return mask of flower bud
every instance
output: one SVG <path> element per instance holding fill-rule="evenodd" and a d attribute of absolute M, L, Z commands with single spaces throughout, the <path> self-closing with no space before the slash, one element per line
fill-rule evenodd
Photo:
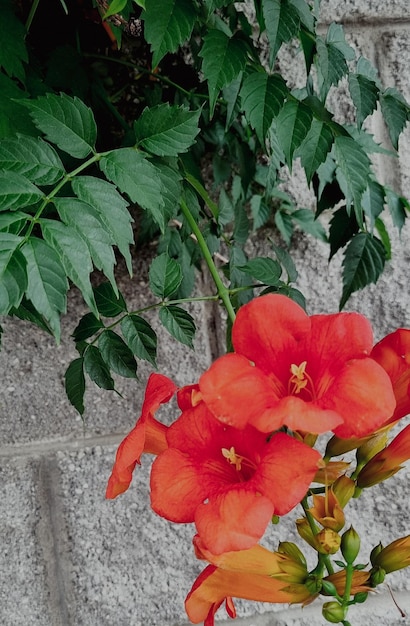
<path fill-rule="evenodd" d="M 324 595 L 331 596 L 335 596 L 337 595 L 337 591 L 336 586 L 331 582 L 323 579 L 322 584 L 321 593 Z"/>
<path fill-rule="evenodd" d="M 354 595 L 354 601 L 356 604 L 360 604 L 365 602 L 366 601 L 368 597 L 368 593 L 366 592 L 359 592 Z"/>
<path fill-rule="evenodd" d="M 312 516 L 324 527 L 337 531 L 341 530 L 345 524 L 345 516 L 334 493 L 332 488 L 330 488 L 325 495 L 313 495 L 313 506 L 309 510 Z"/>
<path fill-rule="evenodd" d="M 359 552 L 360 548 L 360 538 L 357 532 L 351 526 L 348 530 L 343 533 L 341 540 L 341 551 L 345 559 L 348 564 L 352 564 L 355 560 Z"/>
<path fill-rule="evenodd" d="M 343 621 L 346 615 L 346 608 L 342 606 L 336 601 L 331 601 L 333 602 L 328 602 L 323 605 L 322 610 L 322 614 L 324 618 L 328 621 L 332 623 L 338 623 Z"/>
<path fill-rule="evenodd" d="M 381 550 L 374 558 L 374 565 L 382 568 L 387 573 L 389 573 L 406 567 L 410 565 L 410 535 L 396 540 Z"/>
<path fill-rule="evenodd" d="M 306 560 L 304 555 L 300 549 L 297 545 L 291 542 L 280 542 L 278 548 L 278 552 L 286 555 L 290 557 L 295 561 L 300 563 L 306 567 Z"/>
<path fill-rule="evenodd" d="M 315 535 L 314 535 L 307 519 L 305 518 L 300 518 L 296 520 L 296 527 L 297 531 L 301 538 L 309 544 L 315 551 L 320 551 L 320 547 Z"/>
<path fill-rule="evenodd" d="M 372 587 L 377 587 L 378 585 L 383 583 L 385 578 L 386 574 L 385 570 L 378 566 L 376 566 L 372 568 L 370 578 L 370 583 Z"/>
<path fill-rule="evenodd" d="M 376 558 L 383 548 L 383 546 L 380 541 L 380 543 L 378 545 L 373 548 L 370 554 L 370 561 L 373 566 L 375 565 L 375 562 Z"/>
<path fill-rule="evenodd" d="M 351 498 L 353 497 L 355 489 L 355 482 L 350 478 L 345 475 L 341 475 L 332 485 L 332 489 L 338 501 L 341 508 L 343 509 Z"/>
<path fill-rule="evenodd" d="M 377 433 L 373 436 L 368 439 L 357 449 L 356 456 L 358 464 L 363 465 L 365 464 L 379 452 L 385 448 L 387 443 L 388 435 L 388 429 L 383 429 L 383 431 Z"/>
<path fill-rule="evenodd" d="M 316 535 L 316 539 L 319 545 L 319 551 L 323 554 L 335 554 L 339 550 L 341 539 L 337 532 L 329 528 L 324 528 Z"/>

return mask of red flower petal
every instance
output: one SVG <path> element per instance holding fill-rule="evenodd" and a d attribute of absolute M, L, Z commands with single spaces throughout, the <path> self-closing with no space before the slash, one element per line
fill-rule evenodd
<path fill-rule="evenodd" d="M 273 515 L 274 507 L 270 499 L 256 492 L 250 490 L 245 487 L 233 488 L 226 493 L 212 498 L 205 504 L 201 504 L 196 508 L 195 521 L 198 532 L 205 546 L 215 554 L 237 550 L 244 550 L 255 545 L 263 535 Z"/>
<path fill-rule="evenodd" d="M 332 408 L 344 417 L 344 423 L 334 429 L 334 433 L 340 438 L 362 437 L 376 430 L 386 422 L 386 416 L 392 415 L 395 405 L 395 400 L 390 380 L 385 371 L 370 358 L 349 361 L 341 371 L 321 401 L 328 407 Z"/>
<path fill-rule="evenodd" d="M 394 413 L 389 421 L 395 421 L 410 413 L 410 329 L 399 329 L 385 337 L 374 347 L 371 356 L 374 359 L 385 369 L 391 380 L 396 400 L 396 407 Z"/>
<path fill-rule="evenodd" d="M 272 365 L 277 358 L 278 353 L 284 353 L 293 351 L 301 339 L 310 331 L 311 323 L 310 319 L 302 308 L 288 297 L 277 294 L 269 294 L 253 300 L 239 309 L 232 331 L 232 340 L 235 352 L 243 355 L 253 362 L 259 368 L 266 373 L 272 372 Z"/>
<path fill-rule="evenodd" d="M 143 452 L 158 454 L 167 448 L 165 435 L 167 427 L 154 419 L 153 415 L 160 405 L 169 401 L 176 391 L 176 386 L 171 380 L 162 375 L 154 373 L 150 377 L 147 384 L 141 415 L 132 431 L 122 441 L 117 451 L 116 458 L 111 475 L 108 481 L 106 493 L 106 498 L 112 499 L 127 490 L 132 479 L 132 474 L 136 464 L 140 462 L 140 458 Z"/>

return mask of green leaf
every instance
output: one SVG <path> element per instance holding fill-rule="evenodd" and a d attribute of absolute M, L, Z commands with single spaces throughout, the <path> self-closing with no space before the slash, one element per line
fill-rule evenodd
<path fill-rule="evenodd" d="M 263 199 L 261 195 L 255 195 L 251 197 L 250 205 L 253 221 L 253 230 L 256 230 L 264 225 L 268 220 L 271 214 L 271 208 Z"/>
<path fill-rule="evenodd" d="M 272 248 L 279 262 L 286 272 L 288 278 L 288 282 L 296 282 L 298 275 L 295 264 L 291 256 L 287 250 L 276 245 L 272 243 Z"/>
<path fill-rule="evenodd" d="M 389 211 L 393 221 L 394 226 L 400 231 L 404 225 L 406 217 L 406 211 L 410 211 L 410 206 L 408 201 L 404 198 L 395 193 L 392 189 L 385 189 L 386 195 L 386 199 Z"/>
<path fill-rule="evenodd" d="M 338 250 L 346 245 L 353 237 L 357 233 L 359 228 L 357 222 L 353 213 L 348 213 L 345 206 L 335 212 L 330 222 L 329 233 L 330 252 L 329 261 Z"/>
<path fill-rule="evenodd" d="M 363 220 L 361 202 L 362 196 L 367 186 L 370 173 L 370 160 L 359 144 L 355 140 L 350 137 L 342 136 L 337 136 L 334 143 L 335 154 L 337 165 L 336 175 L 340 186 L 346 198 L 347 206 L 348 211 L 352 203 L 353 203 L 358 224 L 362 226 Z"/>
<path fill-rule="evenodd" d="M 29 109 L 32 118 L 37 128 L 43 132 L 48 140 L 56 145 L 65 152 L 76 158 L 85 158 L 94 150 L 97 134 L 97 129 L 92 111 L 78 97 L 71 97 L 63 93 L 56 95 L 50 93 L 33 100 L 27 100 L 21 103 Z"/>
<path fill-rule="evenodd" d="M 58 155 L 52 147 L 41 139 L 27 136 L 18 135 L 18 138 L 7 138 L 0 142 L 0 169 L 11 171 L 24 176 L 30 181 L 39 185 L 51 185 L 57 183 L 64 175 L 64 167 Z"/>
<path fill-rule="evenodd" d="M 84 376 L 84 359 L 80 357 L 71 362 L 65 373 L 65 388 L 67 396 L 70 402 L 81 416 L 84 412 L 85 377 Z"/>
<path fill-rule="evenodd" d="M 298 13 L 302 24 L 306 27 L 307 30 L 313 33 L 315 28 L 315 18 L 312 11 L 310 6 L 306 0 L 289 0 L 290 4 L 294 6 Z"/>
<path fill-rule="evenodd" d="M 331 149 L 333 142 L 333 134 L 326 123 L 313 119 L 310 129 L 297 152 L 300 156 L 302 165 L 305 171 L 307 180 L 309 184 L 318 168 L 326 159 L 327 155 Z"/>
<path fill-rule="evenodd" d="M 387 261 L 391 260 L 391 241 L 388 232 L 384 223 L 380 218 L 376 218 L 375 223 L 375 227 L 379 235 L 385 250 L 386 258 Z"/>
<path fill-rule="evenodd" d="M 397 150 L 400 135 L 410 117 L 410 108 L 401 94 L 394 88 L 387 88 L 380 96 L 380 104 L 383 117 L 387 125 L 389 134 L 393 147 Z"/>
<path fill-rule="evenodd" d="M 275 223 L 285 242 L 289 246 L 291 242 L 291 238 L 294 230 L 293 223 L 291 216 L 285 211 L 277 210 L 274 217 Z"/>
<path fill-rule="evenodd" d="M 127 5 L 128 0 L 112 0 L 103 16 L 104 21 L 105 20 L 109 17 L 116 14 L 121 13 L 121 12 Z"/>
<path fill-rule="evenodd" d="M 56 220 L 48 219 L 40 219 L 39 221 L 45 241 L 56 251 L 65 270 L 66 274 L 71 280 L 80 290 L 86 303 L 94 314 L 98 317 L 98 311 L 96 305 L 90 280 L 90 275 L 93 269 L 92 261 L 88 248 L 84 245 L 84 241 L 78 234 L 74 228 Z"/>
<path fill-rule="evenodd" d="M 334 47 L 340 51 L 343 55 L 345 59 L 351 61 L 355 59 L 356 55 L 354 50 L 346 41 L 343 27 L 341 24 L 337 24 L 334 22 L 329 26 L 326 38 L 326 42 Z"/>
<path fill-rule="evenodd" d="M 34 307 L 30 300 L 23 296 L 23 298 L 18 308 L 12 308 L 8 314 L 30 322 L 34 324 L 47 333 L 52 334 L 49 326 L 44 318 Z"/>
<path fill-rule="evenodd" d="M 342 78 L 348 73 L 348 67 L 345 56 L 341 50 L 335 45 L 324 40 L 318 36 L 316 41 L 317 53 L 315 63 L 318 73 L 318 77 L 319 89 L 322 100 L 325 100 L 329 90 L 332 85 L 337 85 Z"/>
<path fill-rule="evenodd" d="M 384 187 L 375 180 L 369 180 L 368 185 L 362 197 L 362 207 L 365 213 L 370 219 L 370 230 L 372 230 L 376 219 L 384 209 L 385 193 Z"/>
<path fill-rule="evenodd" d="M 113 185 L 105 181 L 89 176 L 77 177 L 72 181 L 73 189 L 79 199 L 87 203 L 96 209 L 103 224 L 106 229 L 112 236 L 119 250 L 125 259 L 129 273 L 132 275 L 132 262 L 129 247 L 133 242 L 132 218 L 127 208 L 128 204 L 117 191 Z"/>
<path fill-rule="evenodd" d="M 293 220 L 299 227 L 303 231 L 310 234 L 318 239 L 322 241 L 327 242 L 327 238 L 325 230 L 322 225 L 315 217 L 313 212 L 309 209 L 300 209 L 293 212 L 291 216 Z"/>
<path fill-rule="evenodd" d="M 101 320 L 97 318 L 94 314 L 90 312 L 84 315 L 75 329 L 72 335 L 76 343 L 77 342 L 84 341 L 95 334 L 104 327 L 104 325 Z"/>
<path fill-rule="evenodd" d="M 156 368 L 157 337 L 155 332 L 147 321 L 140 316 L 133 314 L 124 318 L 121 322 L 121 329 L 125 340 L 128 346 L 131 350 L 138 358 L 146 360 Z"/>
<path fill-rule="evenodd" d="M 223 88 L 223 97 L 226 102 L 227 107 L 226 116 L 225 130 L 227 131 L 231 126 L 234 122 L 236 117 L 239 93 L 241 88 L 243 76 L 241 71 L 236 78 Z"/>
<path fill-rule="evenodd" d="M 139 119 L 134 122 L 134 128 L 137 145 L 147 151 L 158 156 L 177 156 L 181 153 L 187 152 L 189 148 L 194 142 L 199 130 L 198 123 L 201 110 L 191 112 L 186 107 L 171 106 L 167 103 L 163 103 L 153 107 L 144 109 Z"/>
<path fill-rule="evenodd" d="M 28 93 L 19 87 L 16 82 L 1 72 L 0 73 L 0 139 L 14 136 L 18 133 L 23 133 L 27 135 L 38 135 L 37 130 L 32 122 L 30 117 L 26 115 L 24 107 L 19 104 L 19 100 L 24 100 L 28 97 Z"/>
<path fill-rule="evenodd" d="M 155 257 L 150 266 L 149 273 L 149 282 L 151 290 L 154 294 L 162 299 L 170 296 L 176 292 L 182 281 L 182 271 L 180 265 L 176 260 L 171 258 L 165 252 L 159 256 Z"/>
<path fill-rule="evenodd" d="M 145 11 L 141 14 L 144 21 L 144 35 L 147 42 L 151 44 L 151 50 L 153 53 L 152 66 L 156 67 L 165 55 L 173 52 L 190 37 L 194 24 L 197 18 L 197 11 L 193 4 L 190 0 L 162 0 L 159 8 L 157 0 L 145 0 Z"/>
<path fill-rule="evenodd" d="M 193 348 L 193 340 L 196 330 L 194 321 L 191 315 L 183 309 L 174 305 L 170 305 L 161 308 L 159 312 L 159 317 L 163 325 L 170 334 L 181 343 Z"/>
<path fill-rule="evenodd" d="M 33 205 L 45 197 L 43 192 L 34 185 L 26 178 L 20 174 L 8 171 L 9 172 L 0 172 L 0 211 L 19 209 L 28 206 Z"/>
<path fill-rule="evenodd" d="M 106 177 L 114 183 L 122 192 L 127 194 L 132 202 L 138 203 L 143 208 L 149 210 L 153 217 L 160 227 L 164 228 L 164 202 L 162 198 L 162 184 L 155 166 L 150 163 L 144 156 L 132 148 L 124 148 L 110 152 L 107 156 L 102 158 L 100 162 L 100 166 Z"/>
<path fill-rule="evenodd" d="M 249 260 L 246 264 L 238 267 L 241 270 L 255 279 L 266 285 L 273 286 L 277 286 L 282 272 L 282 269 L 279 263 L 275 260 L 268 257 L 260 257 Z"/>
<path fill-rule="evenodd" d="M 127 305 L 121 293 L 117 295 L 110 283 L 105 282 L 94 288 L 94 295 L 98 310 L 101 315 L 105 317 L 115 317 L 127 312 Z"/>
<path fill-rule="evenodd" d="M 360 74 L 349 73 L 349 90 L 354 104 L 357 110 L 357 126 L 360 129 L 365 119 L 376 109 L 379 92 L 379 90 L 375 82 Z"/>
<path fill-rule="evenodd" d="M 21 249 L 27 261 L 28 284 L 27 291 L 27 296 L 31 301 L 36 309 L 47 321 L 56 339 L 60 340 L 60 314 L 66 312 L 66 295 L 68 287 L 68 283 L 65 270 L 56 251 L 41 239 L 32 236 Z"/>
<path fill-rule="evenodd" d="M 103 272 L 105 276 L 109 279 L 115 291 L 117 290 L 114 274 L 114 266 L 116 262 L 114 251 L 112 246 L 115 245 L 115 239 L 104 223 L 98 211 L 90 205 L 76 198 L 55 198 L 54 203 L 61 219 L 64 223 L 73 228 L 86 245 L 96 268 Z"/>
<path fill-rule="evenodd" d="M 339 307 L 342 309 L 352 293 L 363 288 L 371 283 L 375 283 L 380 275 L 383 271 L 385 262 L 385 248 L 381 242 L 368 233 L 358 233 L 351 241 L 346 249 L 343 264 L 343 289 L 342 296 Z"/>
<path fill-rule="evenodd" d="M 84 353 L 84 368 L 91 380 L 101 388 L 108 390 L 114 390 L 115 388 L 114 382 L 106 363 L 105 363 L 99 350 L 96 346 L 89 345 Z"/>
<path fill-rule="evenodd" d="M 128 378 L 136 378 L 137 364 L 131 351 L 120 336 L 110 330 L 106 330 L 99 336 L 98 345 L 103 359 L 110 369 L 119 375 Z"/>
<path fill-rule="evenodd" d="M 312 110 L 299 101 L 288 101 L 281 110 L 276 120 L 277 129 L 276 130 L 278 141 L 284 153 L 286 162 L 289 168 L 292 168 L 293 155 L 296 149 L 299 148 L 309 132 L 312 120 Z"/>
<path fill-rule="evenodd" d="M 214 108 L 221 89 L 232 82 L 244 69 L 247 61 L 247 48 L 243 40 L 233 37 L 229 37 L 220 30 L 210 29 L 204 37 L 202 47 L 198 55 L 203 59 L 202 70 L 205 78 L 208 82 L 208 86 L 210 102 L 210 115 L 213 115 Z"/>
<path fill-rule="evenodd" d="M 27 286 L 27 281 L 26 262 L 25 258 L 19 249 L 19 247 L 23 239 L 10 233 L 6 233 L 0 232 L 0 315 L 7 315 L 12 307 L 19 307 L 23 296 Z"/>
<path fill-rule="evenodd" d="M 269 75 L 265 72 L 254 72 L 246 77 L 241 88 L 240 95 L 243 109 L 250 124 L 255 130 L 262 146 L 263 146 L 268 130 L 271 125 L 273 118 L 277 116 L 289 91 L 283 78 L 279 74 Z"/>
<path fill-rule="evenodd" d="M 12 7 L 2 2 L 1 8 L 0 31 L 0 39 L 1 43 L 0 50 L 0 68 L 4 68 L 7 74 L 11 77 L 15 77 L 23 83 L 25 82 L 25 72 L 23 64 L 28 61 L 28 56 L 25 44 L 25 37 L 26 35 L 24 26 L 12 11 Z"/>
<path fill-rule="evenodd" d="M 271 50 L 270 59 L 270 65 L 272 67 L 279 49 L 283 43 L 289 41 L 298 34 L 300 23 L 300 16 L 298 11 L 293 4 L 287 0 L 262 0 L 262 6 L 267 34 Z"/>

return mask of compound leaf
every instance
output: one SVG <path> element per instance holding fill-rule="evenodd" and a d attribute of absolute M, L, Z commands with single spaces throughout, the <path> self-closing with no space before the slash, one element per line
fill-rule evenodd
<path fill-rule="evenodd" d="M 44 197 L 44 193 L 34 185 L 25 177 L 18 173 L 8 171 L 6 172 L 0 172 L 0 211 L 10 210 L 14 210 L 35 204 Z"/>
<path fill-rule="evenodd" d="M 131 350 L 138 358 L 146 360 L 155 367 L 157 367 L 156 361 L 157 339 L 156 333 L 145 319 L 138 315 L 132 314 L 124 318 L 121 322 L 121 329 L 125 340 L 128 346 Z"/>
<path fill-rule="evenodd" d="M 284 153 L 286 162 L 289 168 L 292 168 L 293 155 L 296 149 L 300 147 L 308 133 L 311 125 L 313 115 L 311 109 L 301 102 L 297 101 L 287 101 L 276 118 L 276 132 L 279 144 Z"/>
<path fill-rule="evenodd" d="M 375 238 L 368 233 L 361 232 L 353 237 L 346 249 L 343 264 L 343 289 L 342 296 L 339 307 L 342 309 L 352 293 L 363 288 L 371 283 L 375 283 L 380 275 L 383 271 L 385 262 L 385 249 L 381 241 Z"/>
<path fill-rule="evenodd" d="M 144 35 L 148 43 L 150 43 L 153 54 L 152 64 L 155 68 L 166 54 L 175 52 L 179 46 L 185 42 L 190 36 L 197 17 L 197 10 L 190 0 L 162 0 L 159 8 L 157 0 L 145 0 L 145 9 L 141 16 L 144 21 Z"/>
<path fill-rule="evenodd" d="M 254 72 L 246 77 L 241 88 L 240 95 L 243 109 L 250 124 L 256 131 L 259 141 L 263 145 L 269 128 L 274 118 L 279 112 L 288 93 L 288 89 L 284 80 L 279 74 L 269 75 L 265 72 Z"/>
<path fill-rule="evenodd" d="M 163 325 L 170 334 L 180 342 L 192 348 L 193 348 L 193 340 L 196 330 L 194 321 L 191 315 L 186 311 L 180 307 L 174 305 L 170 305 L 160 309 L 159 316 Z"/>
<path fill-rule="evenodd" d="M 97 130 L 92 110 L 88 107 L 77 97 L 71 97 L 63 93 L 59 95 L 47 93 L 46 95 L 32 100 L 21 101 L 28 109 L 35 125 L 43 132 L 48 140 L 56 145 L 65 152 L 76 158 L 85 158 L 93 151 L 97 135 Z"/>
<path fill-rule="evenodd" d="M 71 362 L 65 373 L 65 388 L 67 396 L 70 402 L 81 416 L 84 412 L 85 377 L 84 376 L 84 359 L 80 357 Z"/>
<path fill-rule="evenodd" d="M 120 336 L 111 330 L 106 330 L 99 336 L 98 345 L 103 359 L 110 369 L 121 376 L 128 378 L 136 378 L 137 364 L 131 351 Z"/>
<path fill-rule="evenodd" d="M 158 156 L 176 156 L 181 153 L 187 152 L 188 148 L 193 144 L 199 131 L 198 123 L 200 114 L 200 110 L 196 111 L 189 111 L 187 108 L 179 106 L 170 106 L 167 102 L 150 108 L 145 108 L 140 117 L 134 124 L 134 129 L 136 137 L 137 145 L 147 151 Z"/>
<path fill-rule="evenodd" d="M 56 151 L 48 144 L 40 138 L 19 135 L 15 138 L 7 138 L 0 142 L 0 169 L 14 172 L 24 176 L 30 181 L 39 185 L 52 185 L 59 181 L 64 175 L 64 167 Z"/>
<path fill-rule="evenodd" d="M 99 215 L 99 217 L 107 231 L 112 235 L 116 245 L 125 259 L 129 273 L 132 274 L 132 262 L 129 247 L 133 242 L 132 218 L 127 208 L 128 204 L 118 192 L 114 186 L 106 181 L 89 176 L 77 177 L 72 181 L 72 187 L 78 198 L 95 208 Z"/>
<path fill-rule="evenodd" d="M 153 293 L 162 299 L 171 296 L 177 290 L 181 283 L 183 278 L 181 268 L 179 264 L 176 260 L 169 257 L 167 253 L 162 253 L 152 261 L 149 271 L 149 281 L 150 287 Z"/>
<path fill-rule="evenodd" d="M 80 290 L 86 303 L 94 314 L 98 316 L 98 311 L 96 305 L 90 280 L 90 274 L 93 268 L 91 257 L 88 248 L 84 245 L 84 241 L 78 234 L 74 228 L 59 221 L 50 219 L 40 219 L 39 221 L 45 241 L 56 251 L 65 270 L 66 274 L 71 280 Z"/>
<path fill-rule="evenodd" d="M 245 67 L 247 59 L 247 48 L 243 40 L 234 37 L 230 37 L 222 31 L 215 29 L 210 29 L 203 39 L 203 45 L 199 53 L 203 60 L 202 69 L 205 78 L 208 82 L 208 88 L 210 100 L 210 114 L 212 116 L 219 93 L 222 88 L 229 84 L 242 72 Z"/>
<path fill-rule="evenodd" d="M 27 271 L 28 277 L 27 296 L 31 301 L 36 309 L 47 321 L 57 341 L 60 337 L 60 314 L 66 311 L 66 296 L 68 285 L 66 273 L 58 255 L 54 249 L 41 239 L 32 236 L 22 247 L 22 251 L 27 261 Z"/>

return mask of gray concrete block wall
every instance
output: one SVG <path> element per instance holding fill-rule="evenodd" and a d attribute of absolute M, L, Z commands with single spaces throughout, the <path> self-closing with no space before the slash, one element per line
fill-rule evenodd
<path fill-rule="evenodd" d="M 151 461 L 144 458 L 130 490 L 115 501 L 104 501 L 105 487 L 118 443 L 136 421 L 149 368 L 141 367 L 141 383 L 119 380 L 118 385 L 123 397 L 94 389 L 87 391 L 85 427 L 64 396 L 63 379 L 65 368 L 76 355 L 70 335 L 82 311 L 79 297 L 73 290 L 67 315 L 63 321 L 63 341 L 57 349 L 49 337 L 22 321 L 5 319 L 3 345 L 0 355 L 0 546 L 0 625 L 9 626 L 187 626 L 183 600 L 202 565 L 195 560 L 190 543 L 192 528 L 170 524 L 154 515 L 149 509 L 147 478 Z M 322 0 L 322 22 L 343 21 L 349 39 L 377 64 L 384 85 L 396 85 L 410 100 L 410 8 L 408 0 Z M 353 296 L 346 308 L 363 312 L 371 319 L 377 339 L 399 326 L 410 326 L 410 300 L 409 285 L 410 235 L 408 224 L 400 236 L 393 239 L 393 259 L 379 283 Z M 364 537 L 365 548 L 377 543 L 382 536 L 387 542 L 410 532 L 409 501 L 410 468 L 406 468 L 399 476 L 365 495 L 362 510 L 356 500 L 351 507 L 352 520 Z M 340 295 L 340 258 L 327 263 L 327 247 L 301 235 L 295 243 L 300 288 L 306 296 L 310 313 L 336 311 Z M 162 337 L 159 368 L 181 385 L 193 382 L 219 351 L 221 343 L 215 332 L 215 309 L 199 306 L 194 316 L 203 318 L 195 353 Z M 392 578 L 395 598 L 408 617 L 401 618 L 386 588 L 375 596 L 371 604 L 355 608 L 349 621 L 356 626 L 410 624 L 410 574 L 405 570 Z M 302 609 L 239 602 L 238 626 L 306 626 L 323 624 L 318 603 Z M 382 157 L 377 160 L 378 173 L 398 191 L 410 198 L 410 134 L 407 130 L 400 143 L 400 162 Z M 121 287 L 137 308 L 147 302 L 146 280 L 148 259 L 138 258 L 134 280 L 123 279 Z M 311 203 L 311 196 L 297 167 L 290 183 L 290 190 L 301 203 Z M 266 543 L 273 548 L 293 531 L 291 521 L 284 520 L 266 536 Z M 374 116 L 371 128 L 377 138 L 387 137 L 379 116 Z M 257 252 L 267 244 L 260 239 L 253 243 Z M 165 419 L 171 419 L 172 410 L 167 409 Z"/>

